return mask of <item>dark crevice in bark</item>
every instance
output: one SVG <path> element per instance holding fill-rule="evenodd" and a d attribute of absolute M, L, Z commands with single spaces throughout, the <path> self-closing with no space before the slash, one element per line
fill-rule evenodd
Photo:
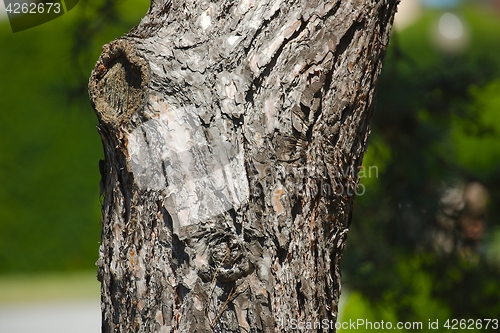
<path fill-rule="evenodd" d="M 190 290 L 190 289 L 185 286 L 181 283 L 177 285 L 176 295 L 178 296 L 178 304 L 179 308 L 184 302 L 185 297 L 189 294 Z"/>
<path fill-rule="evenodd" d="M 285 39 L 278 49 L 275 52 L 273 56 L 269 62 L 264 68 L 260 75 L 254 80 L 253 85 L 256 87 L 260 87 L 265 78 L 269 76 L 275 67 L 279 57 L 283 54 L 284 48 L 292 41 L 299 36 L 302 32 L 307 26 L 308 22 L 301 20 L 299 28 L 289 38 Z"/>
<path fill-rule="evenodd" d="M 323 89 L 323 95 L 326 96 L 329 92 L 331 88 L 332 84 L 333 76 L 333 70 L 330 70 L 325 73 L 325 77 Z"/>
<path fill-rule="evenodd" d="M 224 20 L 230 12 L 236 2 L 235 0 L 227 0 L 229 1 L 225 1 L 221 8 L 220 12 L 218 13 L 217 20 Z"/>
<path fill-rule="evenodd" d="M 113 319 L 112 323 L 116 324 L 117 326 L 120 322 L 120 311 L 119 313 L 120 304 L 119 300 L 122 295 L 122 292 L 119 287 L 119 282 L 117 283 L 114 276 L 112 275 L 111 274 L 109 281 L 109 287 L 114 293 L 115 294 L 111 297 L 111 301 L 113 305 L 114 309 L 113 313 Z"/>
<path fill-rule="evenodd" d="M 352 42 L 356 32 L 358 32 L 362 31 L 365 27 L 366 21 L 364 20 L 359 21 L 361 22 L 354 22 L 345 33 L 341 38 L 339 43 L 334 53 L 334 64 L 338 66 L 338 60 L 344 53 L 348 48 L 351 42 Z"/>
<path fill-rule="evenodd" d="M 288 254 L 288 250 L 287 249 L 279 248 L 277 250 L 277 254 L 278 260 L 280 264 L 281 266 L 287 258 Z"/>
<path fill-rule="evenodd" d="M 310 107 L 305 105 L 301 102 L 298 104 L 300 105 L 300 109 L 302 112 L 303 116 L 299 118 L 303 119 L 307 126 L 311 125 L 310 124 L 308 120 L 309 119 L 310 111 L 311 111 Z"/>
<path fill-rule="evenodd" d="M 173 264 L 175 269 L 174 271 L 179 267 L 183 266 L 185 263 L 189 261 L 189 256 L 186 252 L 185 248 L 185 244 L 174 234 L 172 234 L 172 255 L 174 259 L 171 264 Z"/>
<path fill-rule="evenodd" d="M 235 231 L 237 235 L 241 235 L 242 231 L 242 226 L 240 222 L 238 222 L 237 217 L 237 213 L 235 209 L 234 208 L 230 208 L 228 211 L 232 221 L 235 228 Z"/>
<path fill-rule="evenodd" d="M 302 284 L 301 281 L 297 281 L 295 291 L 297 295 L 298 308 L 299 316 L 301 313 L 303 308 L 304 308 L 306 301 L 305 297 L 301 289 L 302 288 Z"/>
<path fill-rule="evenodd" d="M 167 162 L 163 161 L 161 166 L 161 170 L 163 174 L 164 180 L 165 178 L 165 184 L 164 184 L 167 188 L 169 185 L 168 177 L 167 174 Z"/>
<path fill-rule="evenodd" d="M 176 50 L 180 50 L 184 51 L 197 48 L 198 47 L 205 44 L 205 41 L 200 41 L 200 42 L 184 46 L 174 46 L 175 51 Z"/>
<path fill-rule="evenodd" d="M 258 197 L 257 197 L 260 202 L 260 206 L 262 209 L 262 211 L 264 211 L 266 210 L 266 206 L 264 194 L 264 190 L 261 184 L 260 183 L 256 183 L 258 184 L 255 184 L 257 191 L 255 191 L 259 194 Z"/>
<path fill-rule="evenodd" d="M 351 105 L 348 105 L 342 110 L 341 115 L 339 121 L 342 124 L 346 124 L 346 121 L 351 114 L 352 116 L 353 108 Z"/>
<path fill-rule="evenodd" d="M 341 5 L 342 1 L 337 1 L 333 7 L 326 13 L 322 16 L 322 19 L 325 23 L 327 20 L 327 19 L 331 18 L 331 17 L 336 15 Z"/>
<path fill-rule="evenodd" d="M 261 25 L 256 29 L 247 46 L 245 47 L 244 48 L 244 52 L 245 54 L 249 54 L 250 50 L 255 46 L 254 44 L 256 40 L 260 35 L 263 31 L 265 31 L 270 24 L 272 22 L 280 16 L 281 10 L 279 9 L 268 19 L 264 19 Z"/>
<path fill-rule="evenodd" d="M 301 24 L 299 28 L 288 38 L 283 41 L 283 42 L 275 52 L 273 56 L 269 62 L 261 73 L 257 79 L 257 83 L 256 86 L 260 86 L 264 79 L 269 76 L 272 71 L 275 67 L 278 59 L 283 53 L 284 48 L 288 45 L 289 41 L 290 42 L 297 38 L 300 34 L 307 26 L 308 22 L 301 20 Z"/>
<path fill-rule="evenodd" d="M 291 211 L 291 219 L 293 223 L 296 219 L 297 215 L 302 214 L 302 198 L 300 197 L 296 197 L 298 198 L 294 198 L 295 203 L 294 204 Z"/>
<path fill-rule="evenodd" d="M 261 72 L 259 76 L 255 77 L 253 81 L 251 86 L 258 89 L 261 85 L 265 78 L 269 76 L 272 71 L 272 69 L 276 66 L 278 58 L 280 57 L 283 52 L 284 48 L 287 46 L 290 41 L 292 41 L 299 36 L 302 31 L 307 27 L 308 22 L 301 20 L 301 25 L 289 38 L 284 40 L 284 41 L 280 46 L 275 52 L 270 61 L 269 61 Z M 245 100 L 248 101 L 253 101 L 253 97 L 254 93 L 252 88 L 247 92 Z M 274 16 L 279 14 L 280 10 L 277 10 Z M 249 50 L 246 50 L 247 55 Z"/>
<path fill-rule="evenodd" d="M 312 142 L 313 132 L 313 128 L 314 122 L 312 125 L 308 127 L 306 134 L 306 139 L 308 143 Z"/>
<path fill-rule="evenodd" d="M 162 7 L 160 12 L 165 14 L 169 13 L 172 6 L 172 0 L 167 0 L 165 4 Z"/>
<path fill-rule="evenodd" d="M 124 209 L 124 213 L 123 217 L 124 221 L 128 222 L 130 221 L 131 213 L 131 203 L 132 199 L 128 189 L 130 184 L 128 180 L 128 178 L 126 174 L 125 167 L 119 167 L 117 171 L 116 169 L 115 171 L 117 175 L 118 184 L 120 191 L 122 194 L 124 201 L 123 207 Z"/>
<path fill-rule="evenodd" d="M 244 115 L 240 115 L 239 117 L 231 116 L 230 119 L 232 120 L 234 128 L 241 128 L 244 124 Z"/>

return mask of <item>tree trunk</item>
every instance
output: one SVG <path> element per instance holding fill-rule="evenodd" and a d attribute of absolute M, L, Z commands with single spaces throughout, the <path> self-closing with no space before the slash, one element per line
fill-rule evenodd
<path fill-rule="evenodd" d="M 149 11 L 140 24 L 125 36 L 105 46 L 90 79 L 90 97 L 99 120 L 98 128 L 104 145 L 105 161 L 101 166 L 104 200 L 102 208 L 102 241 L 98 263 L 102 292 L 102 332 L 289 332 L 314 326 L 314 331 L 333 332 L 340 292 L 339 264 L 344 246 L 360 167 L 368 136 L 376 80 L 380 72 L 397 0 L 312 1 L 308 0 L 241 0 L 199 1 L 153 0 Z"/>

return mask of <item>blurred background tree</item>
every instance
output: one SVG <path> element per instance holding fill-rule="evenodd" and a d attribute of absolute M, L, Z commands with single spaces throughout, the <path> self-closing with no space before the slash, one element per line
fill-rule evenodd
<path fill-rule="evenodd" d="M 373 120 L 369 148 L 364 160 L 365 172 L 361 172 L 361 182 L 365 187 L 365 194 L 356 199 L 353 217 L 342 266 L 344 284 L 355 296 L 347 305 L 344 319 L 364 317 L 358 312 L 361 302 L 370 308 L 372 320 L 425 321 L 436 318 L 478 319 L 483 318 L 497 318 L 500 311 L 500 251 L 500 210 L 500 57 L 500 12 L 493 1 L 419 1 L 403 0 L 401 6 L 412 6 L 411 16 L 422 10 L 417 20 L 408 27 L 394 31 L 379 84 L 376 110 Z"/>
<path fill-rule="evenodd" d="M 349 294 L 342 320 L 353 319 L 420 320 L 439 318 L 497 318 L 500 311 L 500 206 L 500 57 L 500 1 L 402 0 L 401 17 L 405 6 L 410 9 L 392 37 L 379 87 L 378 103 L 372 124 L 372 133 L 360 180 L 366 191 L 356 199 L 351 228 L 343 262 L 343 283 Z M 95 126 L 97 122 L 88 101 L 87 92 L 88 78 L 103 45 L 125 33 L 141 20 L 149 5 L 149 0 L 81 0 L 77 7 L 62 17 L 35 28 L 13 34 L 5 18 L 0 15 L 0 93 L 2 106 L 0 140 L 0 274 L 93 270 L 100 238 L 100 216 L 98 159 L 102 158 L 102 149 Z"/>

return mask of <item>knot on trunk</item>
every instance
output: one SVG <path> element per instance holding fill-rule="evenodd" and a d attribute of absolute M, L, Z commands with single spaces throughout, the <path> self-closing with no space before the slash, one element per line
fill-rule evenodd
<path fill-rule="evenodd" d="M 245 246 L 245 243 L 236 236 L 230 233 L 222 232 L 218 232 L 211 234 L 206 234 L 204 239 L 199 240 L 206 243 L 207 256 L 205 264 L 198 267 L 200 276 L 207 281 L 215 279 L 222 282 L 235 281 L 253 272 L 254 268 L 254 264 L 249 259 L 249 253 Z"/>
<path fill-rule="evenodd" d="M 89 85 L 89 93 L 92 104 L 98 117 L 102 122 L 113 125 L 117 125 L 127 122 L 133 114 L 143 107 L 147 98 L 147 86 L 150 80 L 150 70 L 147 61 L 140 57 L 133 46 L 127 40 L 117 40 L 103 47 L 103 51 L 92 73 Z"/>

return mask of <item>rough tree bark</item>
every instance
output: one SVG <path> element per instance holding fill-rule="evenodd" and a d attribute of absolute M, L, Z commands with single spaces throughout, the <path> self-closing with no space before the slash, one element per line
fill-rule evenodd
<path fill-rule="evenodd" d="M 340 292 L 339 264 L 345 242 L 358 173 L 366 146 L 375 88 L 398 0 L 336 0 L 332 1 L 284 0 L 153 0 L 149 11 L 140 24 L 125 36 L 105 46 L 90 79 L 89 93 L 100 124 L 98 128 L 104 145 L 105 161 L 101 164 L 103 200 L 102 213 L 102 241 L 98 263 L 98 277 L 102 284 L 102 332 L 290 332 L 300 325 L 323 323 L 316 331 L 333 331 Z"/>

